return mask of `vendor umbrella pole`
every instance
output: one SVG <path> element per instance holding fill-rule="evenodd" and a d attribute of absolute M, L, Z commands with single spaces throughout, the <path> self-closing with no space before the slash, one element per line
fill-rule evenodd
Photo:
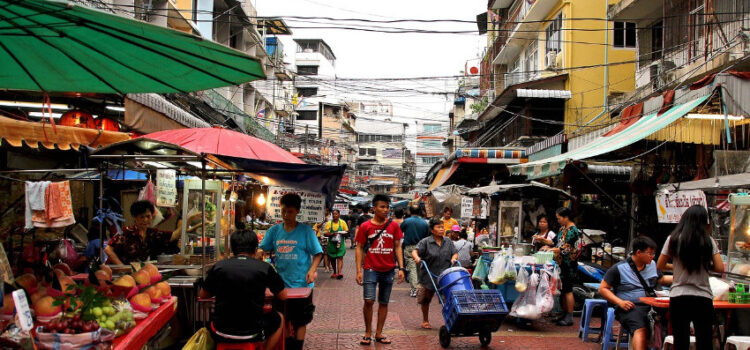
<path fill-rule="evenodd" d="M 99 209 L 100 213 L 104 213 L 103 207 L 104 187 L 103 183 L 105 174 L 105 168 L 101 167 L 100 171 L 99 188 Z M 99 223 L 99 236 L 100 240 L 99 244 L 100 252 L 99 250 L 100 258 L 100 264 L 104 264 L 104 257 L 105 251 L 104 253 L 103 234 L 104 219 L 103 216 Z"/>
<path fill-rule="evenodd" d="M 201 213 L 202 211 L 201 220 L 201 228 L 202 244 L 201 255 L 202 269 L 201 267 L 202 278 L 205 279 L 206 275 L 205 271 L 206 261 L 206 251 L 207 247 L 206 240 L 206 229 L 205 214 L 206 216 L 205 207 L 205 188 L 206 166 L 205 154 L 201 154 L 201 165 L 202 169 L 201 176 Z"/>

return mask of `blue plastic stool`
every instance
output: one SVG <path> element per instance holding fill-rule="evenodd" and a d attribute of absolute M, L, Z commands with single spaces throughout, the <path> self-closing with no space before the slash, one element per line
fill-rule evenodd
<path fill-rule="evenodd" d="M 616 349 L 620 347 L 628 348 L 629 344 L 630 335 L 630 331 L 626 329 L 620 324 L 620 331 L 618 335 L 613 334 L 613 327 L 615 319 L 615 313 L 613 308 L 608 308 L 607 311 L 606 321 L 604 325 L 604 328 L 602 340 L 602 350 Z"/>
<path fill-rule="evenodd" d="M 602 299 L 586 299 L 581 314 L 578 336 L 585 342 L 587 342 L 590 334 L 601 334 L 603 328 L 605 323 L 605 317 L 607 305 L 607 301 Z M 590 323 L 593 316 L 599 316 L 601 319 L 601 327 L 591 327 Z M 593 313 L 598 309 L 598 314 Z"/>

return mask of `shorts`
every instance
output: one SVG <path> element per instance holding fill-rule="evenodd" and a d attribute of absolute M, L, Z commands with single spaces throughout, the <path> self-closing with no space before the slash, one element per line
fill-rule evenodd
<path fill-rule="evenodd" d="M 376 285 L 378 290 L 377 300 L 379 304 L 388 304 L 394 280 L 394 274 L 393 270 L 385 272 L 377 272 L 379 271 L 365 269 L 363 273 L 363 289 L 364 299 L 375 301 Z"/>
<path fill-rule="evenodd" d="M 635 307 L 629 311 L 625 311 L 617 307 L 615 313 L 616 318 L 622 326 L 633 332 L 638 329 L 649 327 L 649 324 L 647 316 L 651 308 L 649 305 L 639 303 L 635 303 Z"/>
<path fill-rule="evenodd" d="M 215 330 L 213 323 L 212 322 L 210 328 L 211 336 L 215 343 L 232 343 L 255 342 L 259 342 L 265 340 L 277 331 L 281 326 L 281 318 L 278 312 L 269 312 L 263 314 L 261 318 L 263 337 L 252 339 L 254 340 L 228 338 L 217 334 L 216 331 L 224 333 L 227 335 L 234 335 L 227 332 L 223 332 L 220 330 Z"/>
<path fill-rule="evenodd" d="M 312 322 L 314 316 L 315 306 L 313 303 L 313 290 L 307 298 L 301 299 L 286 299 L 286 310 L 284 308 L 284 301 L 274 300 L 274 308 L 281 311 L 285 310 L 286 312 L 286 318 L 288 322 L 292 324 L 292 326 L 296 328 L 304 326 Z"/>
<path fill-rule="evenodd" d="M 570 293 L 573 291 L 573 285 L 575 282 L 575 278 L 571 272 L 570 273 L 570 268 L 563 264 L 561 264 L 560 278 L 562 287 L 561 288 L 561 294 Z"/>
<path fill-rule="evenodd" d="M 417 304 L 421 305 L 426 304 L 430 304 L 435 294 L 435 291 L 424 287 L 420 285 L 417 291 Z"/>

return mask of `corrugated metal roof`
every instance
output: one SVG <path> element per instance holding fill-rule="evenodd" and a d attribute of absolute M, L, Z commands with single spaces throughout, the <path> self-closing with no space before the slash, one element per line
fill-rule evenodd
<path fill-rule="evenodd" d="M 517 97 L 540 98 L 553 98 L 568 99 L 572 97 L 571 91 L 567 90 L 560 90 L 538 89 L 516 89 Z"/>

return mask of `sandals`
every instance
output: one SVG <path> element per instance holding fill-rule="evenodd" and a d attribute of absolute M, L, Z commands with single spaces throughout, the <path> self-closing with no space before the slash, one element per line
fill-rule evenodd
<path fill-rule="evenodd" d="M 379 338 L 377 337 L 376 336 L 375 341 L 382 344 L 391 344 L 391 341 L 386 337 L 384 336 Z"/>
<path fill-rule="evenodd" d="M 363 336 L 361 342 L 360 340 L 360 345 L 371 345 L 372 339 L 371 337 L 367 337 Z"/>
<path fill-rule="evenodd" d="M 422 329 L 432 329 L 431 324 L 428 322 L 423 322 L 421 326 Z"/>

